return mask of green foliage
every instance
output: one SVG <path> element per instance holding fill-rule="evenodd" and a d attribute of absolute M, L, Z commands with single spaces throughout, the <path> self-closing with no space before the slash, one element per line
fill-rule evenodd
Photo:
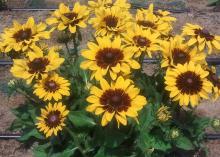
<path fill-rule="evenodd" d="M 100 119 L 86 112 L 85 107 L 87 104 L 85 99 L 88 95 L 88 91 L 85 87 L 89 80 L 89 74 L 79 68 L 79 64 L 83 58 L 77 57 L 75 61 L 70 64 L 68 63 L 64 63 L 60 70 L 64 77 L 71 78 L 72 92 L 73 97 L 64 100 L 68 107 L 71 111 L 66 122 L 67 126 L 59 136 L 47 139 L 40 133 L 36 129 L 35 125 L 37 115 L 39 117 L 40 109 L 45 103 L 40 101 L 32 95 L 28 97 L 24 105 L 12 110 L 12 111 L 17 118 L 12 124 L 10 129 L 20 131 L 24 134 L 19 140 L 23 142 L 29 142 L 38 141 L 38 146 L 35 146 L 34 153 L 36 157 L 101 157 L 146 157 L 150 156 L 155 157 L 161 157 L 172 154 L 185 152 L 195 152 L 203 146 L 205 128 L 210 125 L 211 121 L 207 118 L 200 118 L 191 111 L 186 111 L 167 99 L 167 93 L 163 90 L 164 86 L 164 75 L 159 68 L 153 76 L 149 76 L 145 73 L 139 72 L 134 73 L 133 77 L 138 78 L 134 81 L 140 89 L 142 93 L 148 97 L 149 103 L 140 113 L 139 120 L 139 124 L 133 121 L 129 120 L 129 125 L 125 127 L 122 126 L 118 129 L 115 121 L 106 127 L 100 127 Z M 162 123 L 157 120 L 156 112 L 162 103 L 170 106 L 172 114 L 172 120 Z M 21 81 L 17 81 L 10 88 L 9 96 L 14 91 L 21 91 L 17 89 L 22 89 L 26 94 L 30 94 L 30 86 L 25 85 L 25 83 Z M 179 135 L 173 139 L 171 135 L 173 130 L 179 130 Z"/>
<path fill-rule="evenodd" d="M 46 3 L 45 0 L 29 0 L 28 3 L 28 7 L 35 8 L 40 8 L 45 7 Z"/>
<path fill-rule="evenodd" d="M 3 10 L 7 9 L 6 1 L 4 0 L 0 0 L 0 11 Z"/>
<path fill-rule="evenodd" d="M 88 114 L 84 111 L 71 111 L 69 114 L 69 119 L 72 123 L 76 129 L 84 129 L 94 127 L 96 124 L 92 118 L 86 115 Z"/>
<path fill-rule="evenodd" d="M 193 154 L 202 148 L 204 148 L 203 144 L 204 140 L 204 134 L 205 130 L 211 123 L 210 119 L 197 116 L 189 107 L 187 111 L 176 103 L 171 101 L 168 94 L 164 89 L 164 70 L 160 68 L 156 69 L 154 74 L 150 76 L 140 70 L 133 73 L 131 77 L 135 84 L 140 89 L 140 93 L 147 98 L 148 103 L 140 112 L 137 121 L 132 120 L 128 118 L 128 125 L 117 127 L 117 122 L 113 120 L 110 124 L 105 127 L 100 126 L 101 117 L 92 115 L 85 111 L 87 104 L 86 98 L 88 97 L 91 80 L 90 79 L 90 73 L 80 68 L 80 64 L 83 59 L 78 55 L 81 38 L 80 31 L 70 38 L 73 38 L 74 49 L 68 49 L 68 43 L 65 43 L 67 49 L 60 52 L 61 56 L 65 57 L 65 62 L 59 69 L 58 73 L 69 80 L 71 84 L 71 93 L 69 97 L 62 100 L 69 111 L 68 117 L 65 122 L 66 125 L 60 133 L 55 138 L 54 136 L 47 138 L 36 129 L 36 119 L 40 114 L 40 109 L 45 106 L 49 102 L 43 102 L 33 94 L 33 84 L 27 86 L 24 81 L 16 80 L 9 84 L 8 93 L 9 97 L 16 92 L 22 94 L 26 97 L 26 102 L 19 107 L 12 110 L 16 118 L 12 124 L 10 129 L 13 131 L 20 131 L 22 136 L 19 140 L 30 145 L 37 141 L 33 151 L 35 157 L 168 157 L 173 157 L 188 154 Z M 157 111 L 163 104 L 169 107 L 172 117 L 171 119 L 165 122 L 158 121 Z M 94 85 L 98 82 L 92 82 Z"/>
<path fill-rule="evenodd" d="M 220 0 L 209 0 L 208 3 L 209 6 L 219 6 L 220 4 Z"/>

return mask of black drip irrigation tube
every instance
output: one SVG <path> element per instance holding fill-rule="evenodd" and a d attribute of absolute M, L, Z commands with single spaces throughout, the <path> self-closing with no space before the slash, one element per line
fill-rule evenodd
<path fill-rule="evenodd" d="M 208 64 L 208 65 L 213 66 L 220 66 L 220 57 L 212 58 L 214 57 L 208 57 L 207 56 L 206 61 Z M 145 58 L 143 62 L 143 63 L 152 64 L 156 64 L 160 61 L 158 59 L 154 58 Z"/>
<path fill-rule="evenodd" d="M 4 10 L 13 11 L 54 11 L 58 9 L 59 8 L 7 8 Z M 165 10 L 166 10 L 172 13 L 185 13 L 191 11 L 187 8 L 179 9 L 172 9 L 166 8 L 154 7 L 155 10 L 160 10 L 158 9 Z M 143 5 L 139 4 L 131 3 L 131 9 L 135 9 L 146 8 L 149 6 L 147 5 Z M 70 8 L 71 10 L 71 7 Z"/>
<path fill-rule="evenodd" d="M 208 64 L 208 65 L 215 66 L 220 66 L 220 57 L 215 58 L 211 57 L 213 58 L 207 57 L 206 60 Z M 154 58 L 145 58 L 143 62 L 143 63 L 150 64 L 156 64 L 160 61 L 158 59 Z M 11 65 L 14 63 L 12 61 L 8 61 L 0 60 L 0 66 L 4 66 Z"/>
<path fill-rule="evenodd" d="M 21 137 L 21 134 L 16 134 L 10 133 L 12 134 L 0 134 L 0 140 L 4 140 L 17 139 Z M 205 139 L 208 140 L 220 140 L 220 133 L 215 134 L 211 134 L 207 133 L 205 135 Z"/>

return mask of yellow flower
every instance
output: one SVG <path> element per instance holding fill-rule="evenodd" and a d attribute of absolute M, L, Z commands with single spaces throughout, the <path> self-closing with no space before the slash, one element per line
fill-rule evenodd
<path fill-rule="evenodd" d="M 111 40 L 109 36 L 104 36 L 106 37 L 97 37 L 96 39 L 98 43 L 89 42 L 87 45 L 88 45 L 89 49 L 83 50 L 81 54 L 86 60 L 81 63 L 80 67 L 83 69 L 88 69 L 92 71 L 91 79 L 96 78 L 94 79 L 98 80 L 102 79 L 104 75 L 110 74 L 111 78 L 114 80 L 116 79 L 118 74 L 120 74 L 127 75 L 131 73 L 131 68 L 134 69 L 138 69 L 140 68 L 140 64 L 131 57 L 135 54 L 134 53 L 130 48 L 126 48 L 121 42 L 122 42 L 120 37 L 117 37 L 113 40 Z"/>
<path fill-rule="evenodd" d="M 62 131 L 62 130 L 65 125 L 65 123 L 64 122 L 69 112 L 66 108 L 67 107 L 60 102 L 58 103 L 54 103 L 53 105 L 50 103 L 47 105 L 45 109 L 41 109 L 41 116 L 39 117 L 37 117 L 38 123 L 37 121 L 36 125 L 40 132 L 42 132 L 45 134 L 46 138 L 53 136 L 57 136 L 58 134 L 58 132 Z"/>
<path fill-rule="evenodd" d="M 197 46 L 200 51 L 204 51 L 207 47 L 209 51 L 208 52 L 210 55 L 213 51 L 213 48 L 217 48 L 215 49 L 220 50 L 220 36 L 216 36 L 212 34 L 207 30 L 198 25 L 195 25 L 187 23 L 184 27 L 183 30 L 183 35 L 189 37 L 188 44 L 190 46 L 194 45 Z"/>
<path fill-rule="evenodd" d="M 2 43 L 0 39 L 0 53 L 4 53 L 4 46 L 3 41 Z"/>
<path fill-rule="evenodd" d="M 88 1 L 88 4 L 91 10 L 95 10 L 99 9 L 103 7 L 106 8 L 110 8 L 115 6 L 121 8 L 119 9 L 127 10 L 129 9 L 131 5 L 128 2 L 127 4 L 127 0 L 95 0 L 91 1 Z"/>
<path fill-rule="evenodd" d="M 166 86 L 165 89 L 170 92 L 170 98 L 171 98 L 175 101 L 179 101 L 179 103 L 182 107 L 183 105 L 188 106 L 190 103 L 192 107 L 197 106 L 200 99 L 201 98 L 208 99 L 209 95 L 212 91 L 212 84 L 207 78 L 209 74 L 209 72 L 202 69 L 200 65 L 196 65 L 192 62 L 190 62 L 183 65 L 179 64 L 174 68 L 171 68 L 167 70 L 165 78 L 165 82 Z"/>
<path fill-rule="evenodd" d="M 129 48 L 133 49 L 134 53 L 135 53 L 135 57 L 138 57 L 143 53 L 147 54 L 150 57 L 152 57 L 152 53 L 153 53 L 158 50 L 159 50 L 159 46 L 158 44 L 159 42 L 158 37 L 161 35 L 158 33 L 151 33 L 150 29 L 144 30 L 140 27 L 138 27 L 138 26 L 133 29 L 128 30 L 127 33 L 123 34 L 123 35 L 125 39 L 126 44 Z"/>
<path fill-rule="evenodd" d="M 42 51 L 40 49 L 36 52 L 29 52 L 28 55 L 30 57 L 23 59 L 14 59 L 13 62 L 13 66 L 10 70 L 14 77 L 25 79 L 28 84 L 30 84 L 31 83 L 33 79 L 40 79 L 42 76 L 47 75 L 48 72 L 56 69 L 64 62 L 64 58 L 60 58 L 58 53 L 56 51 L 55 53 L 55 48 L 51 48 L 48 53 L 47 55 L 44 55 Z"/>
<path fill-rule="evenodd" d="M 63 98 L 61 97 L 63 96 L 68 96 L 70 95 L 69 88 L 70 84 L 68 80 L 67 80 L 62 77 L 61 77 L 57 74 L 53 73 L 53 74 L 47 76 L 38 81 L 34 86 L 34 94 L 36 94 L 39 98 L 44 100 L 44 101 L 48 100 L 52 100 L 53 98 L 56 102 L 57 101 Z"/>
<path fill-rule="evenodd" d="M 160 44 L 163 57 L 161 64 L 161 67 L 168 67 L 175 66 L 178 64 L 183 64 L 188 63 L 191 61 L 195 62 L 196 63 L 205 63 L 205 57 L 206 57 L 205 53 L 201 52 L 198 52 L 197 48 L 192 48 L 187 44 L 184 42 L 184 38 L 180 36 L 174 36 L 176 37 L 172 38 L 168 41 L 162 41 L 161 44 Z"/>
<path fill-rule="evenodd" d="M 171 16 L 170 17 L 171 13 L 168 11 L 164 11 L 160 9 L 156 11 L 154 11 L 154 7 L 153 3 L 151 4 L 150 4 L 148 9 L 147 11 L 152 14 L 156 15 L 157 18 L 162 21 L 165 22 L 169 23 L 171 26 L 173 21 L 174 23 L 176 20 L 176 18 Z"/>
<path fill-rule="evenodd" d="M 162 105 L 157 111 L 157 119 L 162 122 L 165 122 L 169 120 L 172 116 L 171 117 L 171 112 L 169 111 L 169 107 L 164 105 Z"/>
<path fill-rule="evenodd" d="M 87 27 L 86 22 L 88 18 L 89 14 L 89 12 L 86 6 L 82 5 L 81 6 L 79 2 L 76 2 L 72 10 L 67 6 L 65 6 L 62 2 L 59 6 L 59 9 L 54 12 L 51 18 L 49 18 L 45 21 L 50 25 L 55 25 L 53 26 L 59 30 L 59 31 L 68 30 L 72 33 L 75 33 L 78 28 L 83 28 Z"/>
<path fill-rule="evenodd" d="M 97 115 L 102 115 L 101 126 L 105 126 L 115 117 L 116 120 L 118 124 L 118 128 L 119 127 L 121 123 L 123 125 L 127 125 L 127 117 L 130 117 L 136 120 L 138 115 L 138 111 L 140 111 L 147 103 L 147 99 L 143 96 L 139 95 L 140 91 L 140 90 L 133 85 L 131 80 L 127 79 L 124 79 L 124 78 L 120 76 L 116 81 L 110 84 L 105 80 L 104 79 L 100 80 L 100 83 L 101 89 L 95 86 L 92 86 L 90 92 L 91 95 L 87 98 L 87 101 L 91 104 L 85 109 L 89 112 L 94 112 L 96 116 Z"/>
<path fill-rule="evenodd" d="M 159 33 L 164 35 L 168 35 L 169 33 L 172 29 L 171 25 L 167 22 L 165 22 L 159 18 L 151 11 L 150 11 L 151 9 L 148 10 L 138 9 L 136 15 L 135 23 L 139 26 L 140 26 L 144 29 L 149 29 L 154 32 L 159 32 Z"/>
<path fill-rule="evenodd" d="M 119 7 L 113 7 L 111 8 L 102 8 L 98 10 L 96 10 L 95 15 L 95 17 L 90 19 L 89 22 L 92 26 L 96 29 L 95 36 L 107 36 L 105 35 L 116 36 L 120 35 L 125 32 L 126 32 L 126 30 L 130 28 L 132 24 L 130 21 L 131 21 L 131 16 L 129 13 L 129 12 L 121 10 Z"/>
<path fill-rule="evenodd" d="M 45 31 L 46 29 L 46 24 L 43 23 L 35 24 L 34 18 L 32 17 L 30 17 L 26 23 L 22 25 L 23 24 L 20 24 L 16 21 L 13 22 L 13 27 L 11 28 L 5 29 L 3 33 L 1 34 L 2 40 L 4 46 L 4 50 L 2 51 L 8 52 L 12 50 L 14 50 L 17 52 L 23 52 L 35 49 L 39 48 L 38 47 L 35 43 L 42 39 L 49 39 L 50 37 L 50 31 Z"/>
<path fill-rule="evenodd" d="M 217 100 L 219 98 L 220 94 L 220 77 L 218 77 L 216 73 L 216 68 L 214 67 L 210 67 L 212 68 L 208 68 L 207 71 L 209 71 L 208 79 L 213 85 L 213 96 L 214 100 Z"/>

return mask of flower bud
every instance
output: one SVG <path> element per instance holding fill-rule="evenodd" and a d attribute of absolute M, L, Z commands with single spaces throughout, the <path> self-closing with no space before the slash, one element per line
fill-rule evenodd
<path fill-rule="evenodd" d="M 9 87 L 13 87 L 15 84 L 16 81 L 17 80 L 13 79 L 9 81 L 8 84 Z"/>
<path fill-rule="evenodd" d="M 175 138 L 179 137 L 180 133 L 178 129 L 172 129 L 171 132 L 171 138 L 173 139 L 177 139 Z"/>
<path fill-rule="evenodd" d="M 213 127 L 216 128 L 220 127 L 220 119 L 213 119 L 212 124 Z"/>

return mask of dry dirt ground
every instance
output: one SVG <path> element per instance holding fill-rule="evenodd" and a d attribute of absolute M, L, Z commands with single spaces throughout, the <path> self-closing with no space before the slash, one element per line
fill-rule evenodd
<path fill-rule="evenodd" d="M 196 23 L 201 25 L 205 27 L 212 32 L 216 34 L 220 35 L 220 12 L 213 12 L 213 8 L 206 7 L 207 3 L 207 0 L 187 0 L 187 4 L 190 9 L 189 13 L 182 13 L 174 14 L 178 20 L 175 25 L 174 32 L 180 32 L 182 26 L 187 22 Z M 14 118 L 14 117 L 10 111 L 10 109 L 15 107 L 22 103 L 24 99 L 20 95 L 14 96 L 9 99 L 7 97 L 4 93 L 0 91 L 0 133 L 7 132 L 7 129 Z M 14 12 L 5 11 L 0 13 L 0 32 L 2 32 L 3 28 L 11 25 L 13 19 L 21 21 L 25 21 L 29 16 L 34 16 L 37 21 L 41 21 L 48 17 L 50 13 L 45 11 L 39 12 Z M 14 140 L 0 140 L 0 157 L 20 157 L 18 156 L 27 157 L 32 157 L 31 150 L 25 150 L 20 143 Z M 215 102 L 205 101 L 197 109 L 198 114 L 203 116 L 216 117 L 220 117 L 220 101 Z M 210 152 L 209 157 L 220 157 L 220 141 L 211 141 L 206 143 L 209 148 Z M 0 86 L 1 88 L 5 86 L 8 80 L 12 78 L 9 72 L 10 67 L 0 67 Z M 151 71 L 152 66 L 148 65 L 145 65 L 146 71 Z M 50 0 L 50 2 L 59 2 L 63 0 Z M 88 34 L 88 30 L 84 33 Z M 83 36 L 86 37 L 87 35 Z"/>

